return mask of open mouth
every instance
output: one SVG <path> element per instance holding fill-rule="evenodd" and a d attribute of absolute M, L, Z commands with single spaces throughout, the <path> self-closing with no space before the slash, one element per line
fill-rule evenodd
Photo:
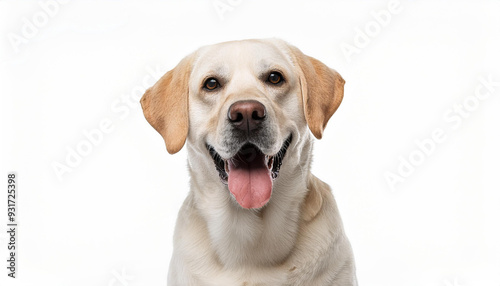
<path fill-rule="evenodd" d="M 281 166 L 287 150 L 292 140 L 291 134 L 284 142 L 279 152 L 273 155 L 265 155 L 259 148 L 253 144 L 248 143 L 242 146 L 238 153 L 228 160 L 223 159 L 215 150 L 212 146 L 205 144 L 213 160 L 220 178 L 223 183 L 228 185 L 230 191 L 241 206 L 248 209 L 261 207 L 269 201 L 271 194 L 273 181 L 278 177 Z"/>

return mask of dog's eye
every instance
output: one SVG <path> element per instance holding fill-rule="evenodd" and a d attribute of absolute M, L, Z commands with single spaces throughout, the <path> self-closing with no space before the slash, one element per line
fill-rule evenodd
<path fill-rule="evenodd" d="M 268 77 L 268 81 L 271 83 L 276 85 L 277 84 L 281 83 L 283 80 L 283 76 L 278 72 L 271 72 Z"/>
<path fill-rule="evenodd" d="M 204 88 L 208 90 L 213 90 L 219 87 L 220 85 L 216 78 L 208 78 L 204 83 Z"/>

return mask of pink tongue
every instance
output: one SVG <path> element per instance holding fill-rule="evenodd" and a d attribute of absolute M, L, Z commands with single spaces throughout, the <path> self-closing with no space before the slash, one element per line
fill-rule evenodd
<path fill-rule="evenodd" d="M 271 196 L 272 190 L 272 182 L 271 173 L 266 164 L 264 155 L 258 151 L 252 148 L 242 151 L 234 158 L 228 162 L 228 186 L 230 191 L 234 196 L 239 204 L 244 208 L 251 209 L 256 208 L 260 208 L 268 202 Z"/>

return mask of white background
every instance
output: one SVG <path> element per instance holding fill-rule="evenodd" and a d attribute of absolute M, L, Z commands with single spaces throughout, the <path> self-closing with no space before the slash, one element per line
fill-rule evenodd
<path fill-rule="evenodd" d="M 188 190 L 185 150 L 173 156 L 167 153 L 162 139 L 145 120 L 137 100 L 156 78 L 176 65 L 183 56 L 203 45 L 234 39 L 280 37 L 339 71 L 346 80 L 344 101 L 329 123 L 324 138 L 316 143 L 313 172 L 332 186 L 356 259 L 360 285 L 500 286 L 500 134 L 500 86 L 494 87 L 488 99 L 478 100 L 474 95 L 483 77 L 500 82 L 500 1 L 401 1 L 396 12 L 386 12 L 389 1 L 154 1 L 81 1 L 52 5 L 50 15 L 43 7 L 52 0 L 36 1 L 0 1 L 1 180 L 0 221 L 6 224 L 6 172 L 17 171 L 19 179 L 18 214 L 19 229 L 18 279 L 7 278 L 7 237 L 3 226 L 0 235 L 0 285 L 115 285 L 122 286 L 165 285 L 177 212 Z M 112 123 L 112 130 L 104 135 L 78 163 L 73 158 L 71 170 L 58 178 L 53 164 L 65 164 L 72 151 L 90 142 L 83 133 L 98 129 L 102 120 Z M 385 177 L 387 171 L 399 176 L 400 160 L 409 161 L 412 155 L 416 166 L 391 189 Z M 416 142 L 428 142 L 436 129 L 443 130 L 445 141 L 437 143 L 424 158 Z M 468 113 L 449 123 L 455 104 L 468 104 Z M 218 13 L 213 4 L 229 3 L 231 9 Z M 349 57 L 341 48 L 349 45 L 357 50 Z M 388 13 L 391 18 L 378 24 L 375 19 Z M 360 35 L 368 27 L 370 36 L 361 41 Z"/>

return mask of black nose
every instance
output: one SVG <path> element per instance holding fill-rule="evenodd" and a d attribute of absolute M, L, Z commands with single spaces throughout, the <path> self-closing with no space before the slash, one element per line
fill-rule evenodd
<path fill-rule="evenodd" d="M 231 123 L 236 127 L 242 130 L 253 130 L 258 127 L 261 122 L 265 120 L 266 116 L 266 111 L 265 106 L 261 103 L 255 100 L 246 100 L 233 103 L 230 107 L 228 111 L 228 118 Z"/>

